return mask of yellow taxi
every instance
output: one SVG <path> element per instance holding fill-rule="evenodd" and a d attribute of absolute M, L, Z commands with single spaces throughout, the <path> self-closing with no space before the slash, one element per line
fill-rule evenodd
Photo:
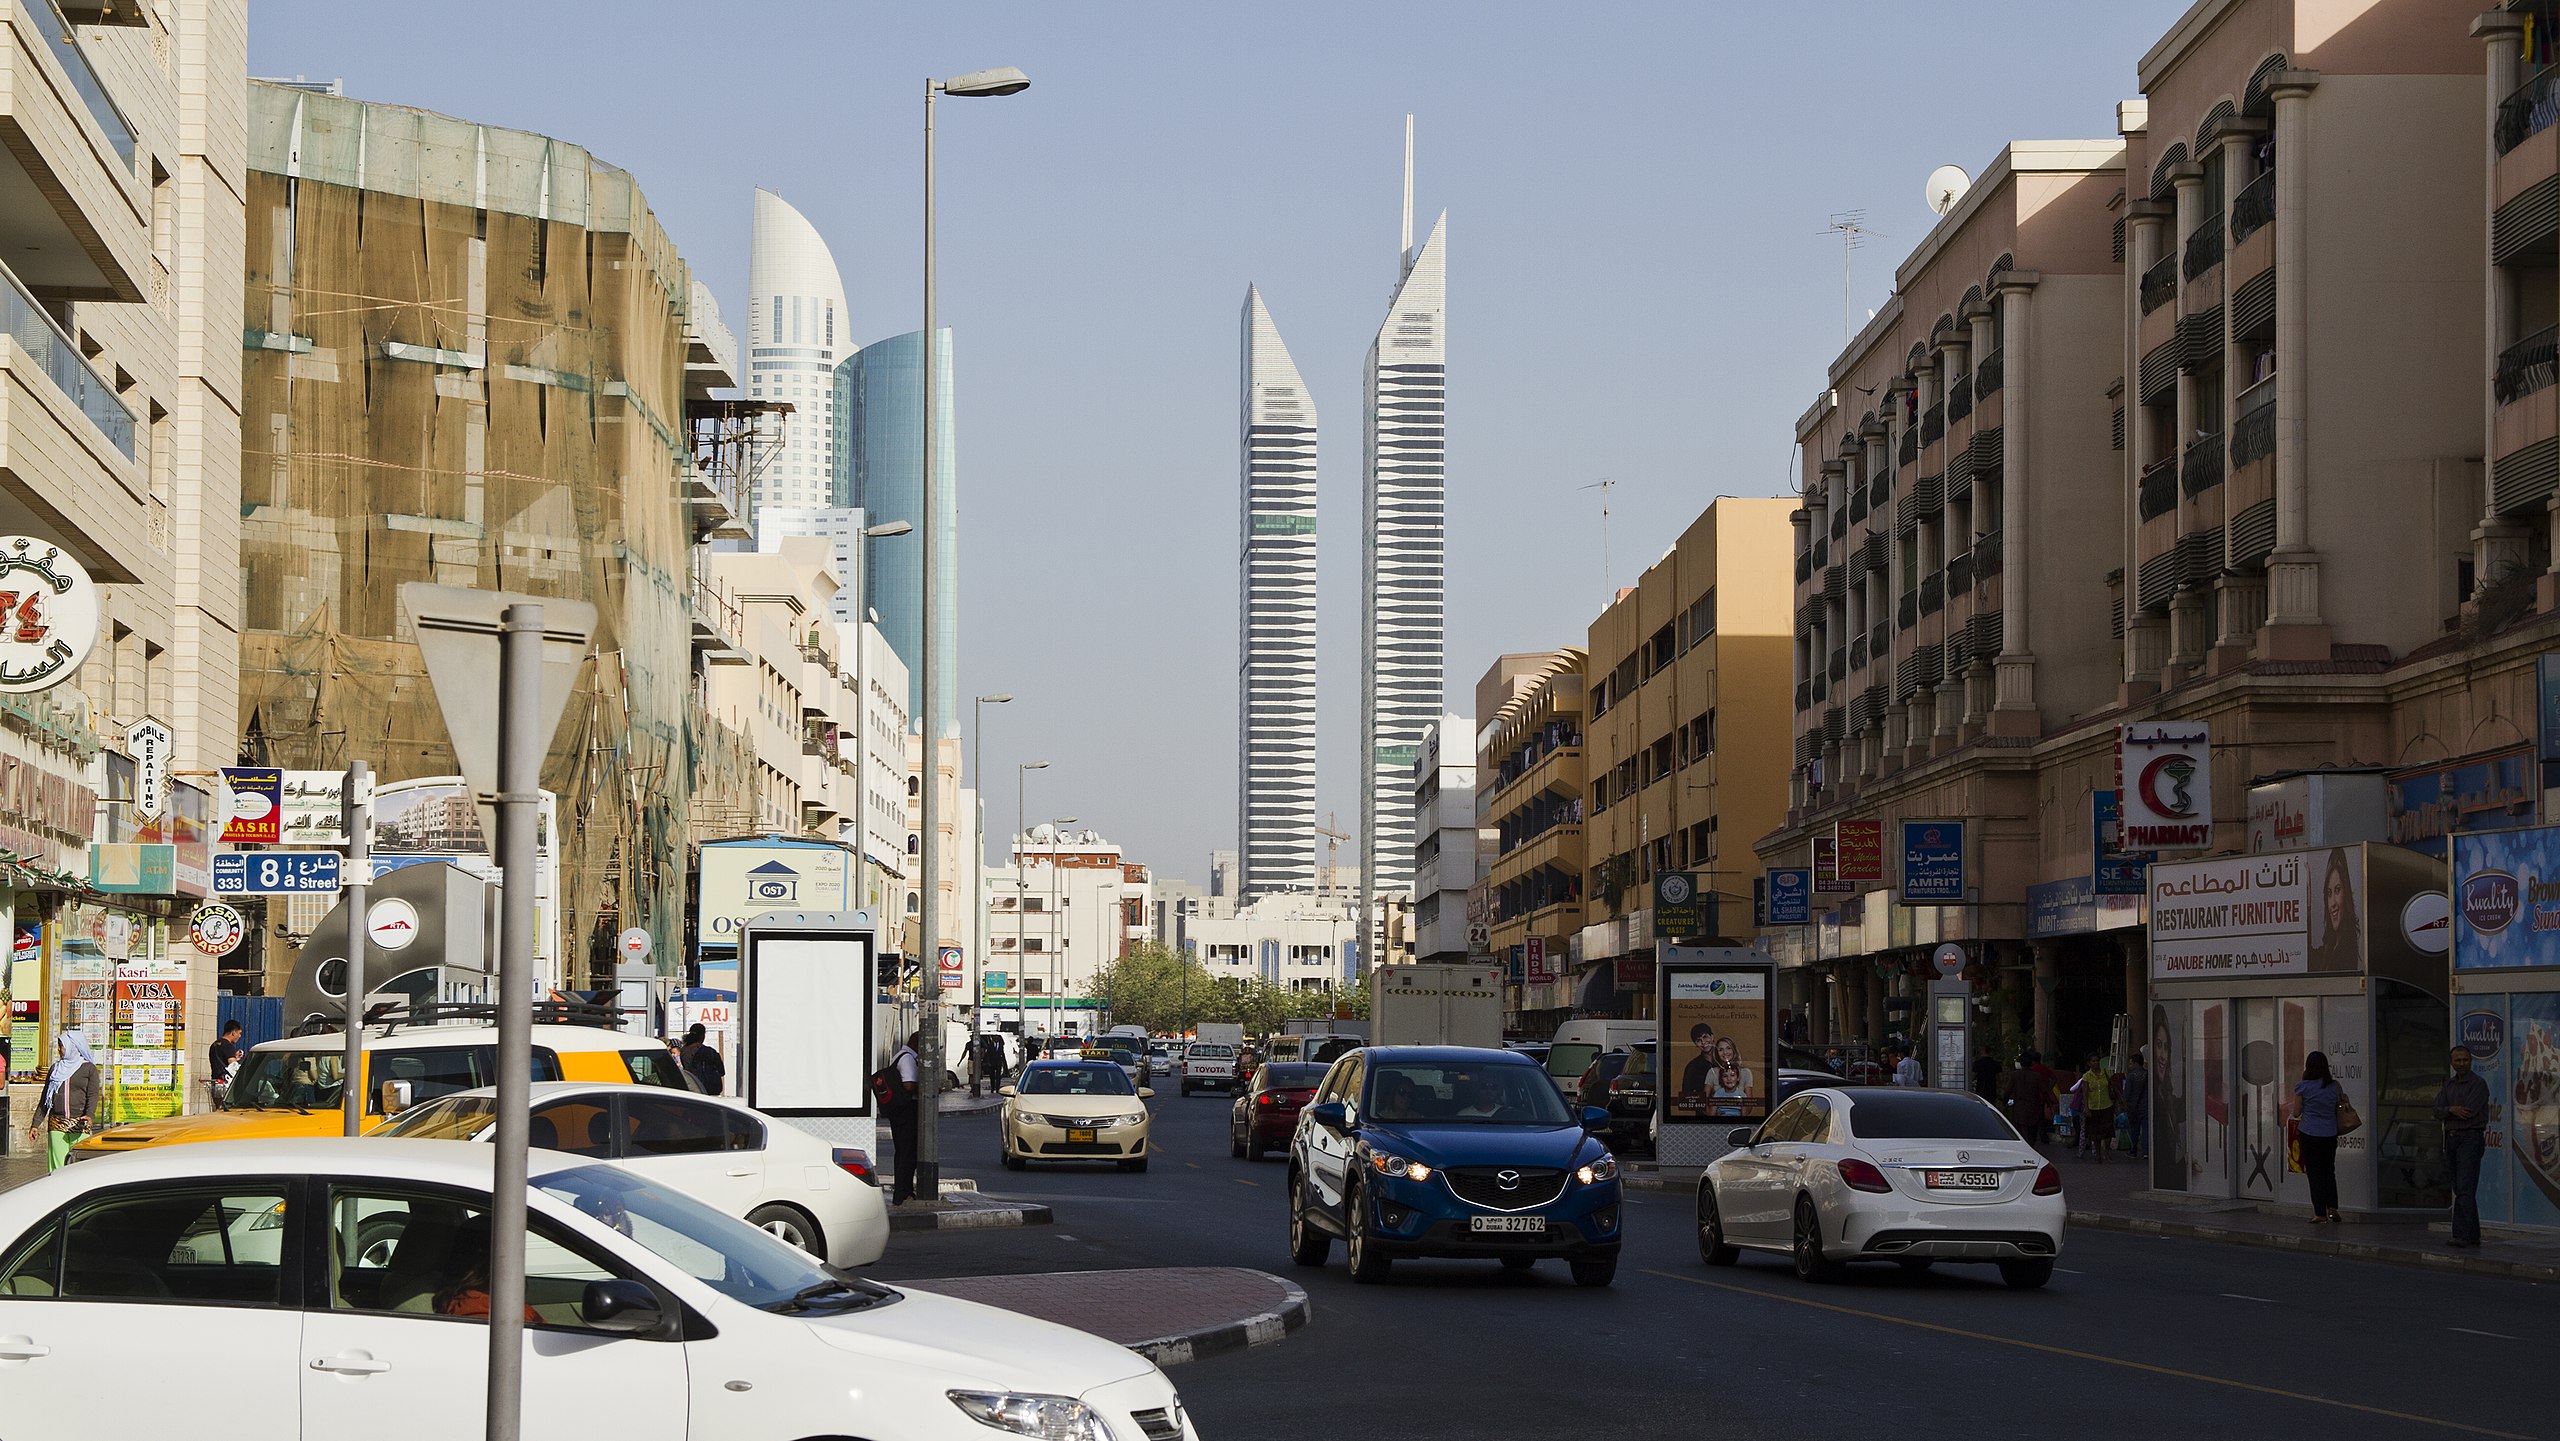
<path fill-rule="evenodd" d="M 1009 1170 L 1022 1170 L 1033 1160 L 1112 1160 L 1123 1171 L 1142 1172 L 1149 1168 L 1150 1113 L 1144 1103 L 1155 1095 L 1151 1088 L 1135 1085 L 1107 1049 L 1094 1059 L 1036 1061 L 1026 1065 L 1011 1084 L 1000 1087 L 999 1127 L 1002 1165 Z"/>
<path fill-rule="evenodd" d="M 335 1031 L 263 1042 L 242 1055 L 228 1091 L 228 1109 L 113 1127 L 87 1137 L 72 1148 L 73 1160 L 191 1141 L 335 1136 L 342 1131 L 344 1037 Z M 371 1131 L 401 1109 L 445 1095 L 496 1084 L 496 1024 L 368 1024 L 363 1044 L 366 1129 Z M 532 1027 L 532 1081 L 636 1082 L 682 1090 L 695 1089 L 665 1045 L 600 1024 L 535 1023 Z M 431 1014 L 458 1018 L 487 1008 L 440 1006 Z M 556 1008 L 538 1008 L 537 1014 L 566 1014 Z"/>

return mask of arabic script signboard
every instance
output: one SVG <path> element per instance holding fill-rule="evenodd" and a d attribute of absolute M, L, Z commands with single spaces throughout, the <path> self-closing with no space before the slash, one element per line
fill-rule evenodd
<path fill-rule="evenodd" d="M 48 690 L 68 680 L 94 648 L 100 629 L 99 589 L 79 563 L 53 545 L 25 536 L 0 536 L 0 693 L 23 694 Z"/>

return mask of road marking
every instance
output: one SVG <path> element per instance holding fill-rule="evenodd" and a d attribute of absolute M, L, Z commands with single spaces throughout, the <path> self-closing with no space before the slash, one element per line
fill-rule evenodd
<path fill-rule="evenodd" d="M 1688 1275 L 1647 1269 L 1645 1274 L 1779 1302 L 1931 1332 L 2296 1401 L 2305 1402 L 2508 1441 L 2533 1441 L 2522 1435 L 2243 1381 L 2000 1335 L 1964 1329 Z"/>
<path fill-rule="evenodd" d="M 2510 1340 L 2518 1340 L 2519 1338 L 2502 1333 L 2461 1327 L 2448 1327 L 2447 1329 L 2456 1332 L 2495 1339 Z"/>
<path fill-rule="evenodd" d="M 2055 1269 L 2062 1274 L 2079 1275 L 2085 1275 L 2085 1272 L 2068 1268 L 2062 1268 L 2057 1266 Z"/>
<path fill-rule="evenodd" d="M 1189 1169 L 1203 1169 L 1198 1163 L 1184 1163 Z"/>
<path fill-rule="evenodd" d="M 1232 1178 L 1237 1184 L 1241 1184 L 1249 1186 L 1259 1187 L 1260 1183 L 1254 1180 L 1239 1177 L 1237 1178 Z"/>
<path fill-rule="evenodd" d="M 1078 1239 L 1071 1234 L 1060 1232 L 1053 1232 L 1053 1237 L 1062 1241 L 1073 1241 Z"/>
<path fill-rule="evenodd" d="M 2261 1304 L 2281 1304 L 2272 1299 L 2235 1293 L 2217 1293 L 2224 1298 L 2241 1300 Z"/>

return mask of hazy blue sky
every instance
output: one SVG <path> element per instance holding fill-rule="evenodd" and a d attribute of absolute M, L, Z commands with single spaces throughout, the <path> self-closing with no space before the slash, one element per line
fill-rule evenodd
<path fill-rule="evenodd" d="M 1013 99 L 947 102 L 942 109 L 942 317 L 959 330 L 963 692 L 1013 691 L 986 728 L 991 831 L 1012 830 L 1016 761 L 1053 760 L 1032 778 L 1031 819 L 1074 813 L 1167 874 L 1205 880 L 1207 851 L 1234 843 L 1238 315 L 1247 282 L 1258 283 L 1322 411 L 1321 804 L 1356 831 L 1360 365 L 1394 280 L 1402 115 L 1418 114 L 1418 229 L 1450 212 L 1449 687 L 1457 710 L 1493 655 L 1579 641 L 1605 596 L 1595 479 L 1614 477 L 1613 573 L 1626 584 L 1717 494 L 1775 494 L 1788 484 L 1791 429 L 1841 342 L 1840 246 L 1823 228 L 1832 212 L 1864 207 L 1881 235 L 1856 257 L 1860 312 L 1887 294 L 1893 266 L 1928 229 L 1922 179 L 1944 161 L 1976 172 L 2006 139 L 2107 137 L 2139 56 L 2183 10 L 2180 3 L 1509 4 L 1463 3 L 1112 4 L 562 3 L 252 1 L 252 72 L 344 79 L 351 95 L 558 135 L 628 169 L 735 324 L 743 309 L 751 186 L 776 188 L 826 233 L 846 279 L 857 340 L 914 330 L 920 319 L 920 96 L 923 76 L 1015 63 L 1036 83 Z"/>

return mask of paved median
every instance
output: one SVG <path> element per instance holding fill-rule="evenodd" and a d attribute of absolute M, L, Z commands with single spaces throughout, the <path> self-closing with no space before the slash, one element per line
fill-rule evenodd
<path fill-rule="evenodd" d="M 1259 1270 L 1228 1267 L 1134 1269 L 922 1279 L 894 1284 L 982 1303 L 1090 1332 L 1137 1350 L 1163 1366 L 1279 1340 L 1306 1323 L 1312 1310 L 1305 1290 L 1282 1278 Z"/>

